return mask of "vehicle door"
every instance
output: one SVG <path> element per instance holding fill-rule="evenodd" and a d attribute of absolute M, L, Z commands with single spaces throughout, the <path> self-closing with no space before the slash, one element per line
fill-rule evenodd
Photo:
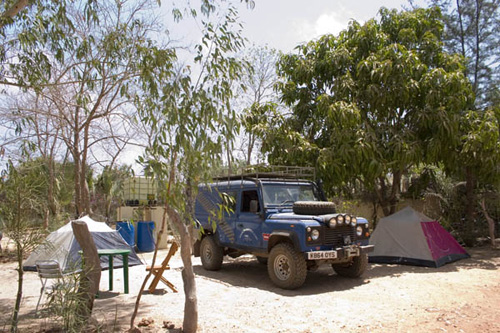
<path fill-rule="evenodd" d="M 263 215 L 261 214 L 262 206 L 262 201 L 260 197 L 258 189 L 254 188 L 255 189 L 246 189 L 241 191 L 238 205 L 237 206 L 237 215 L 234 221 L 233 228 L 235 236 L 235 243 L 239 248 L 246 249 L 259 249 L 263 247 L 262 229 Z"/>

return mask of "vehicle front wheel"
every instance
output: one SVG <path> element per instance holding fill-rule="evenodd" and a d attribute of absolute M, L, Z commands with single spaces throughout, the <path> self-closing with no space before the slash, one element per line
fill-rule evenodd
<path fill-rule="evenodd" d="M 272 248 L 268 260 L 268 274 L 273 283 L 279 287 L 285 289 L 295 289 L 301 286 L 305 281 L 307 274 L 307 267 L 306 262 L 302 254 L 296 251 L 293 246 L 287 243 L 280 243 Z"/>
<path fill-rule="evenodd" d="M 207 270 L 212 271 L 218 270 L 221 268 L 223 260 L 223 249 L 219 246 L 217 244 L 214 238 L 215 237 L 211 235 L 203 238 L 200 245 L 200 255 L 203 268 Z"/>
<path fill-rule="evenodd" d="M 361 255 L 353 258 L 351 262 L 342 264 L 332 264 L 333 269 L 338 275 L 352 278 L 356 278 L 362 275 L 366 269 L 368 264 L 368 258 L 366 253 Z"/>

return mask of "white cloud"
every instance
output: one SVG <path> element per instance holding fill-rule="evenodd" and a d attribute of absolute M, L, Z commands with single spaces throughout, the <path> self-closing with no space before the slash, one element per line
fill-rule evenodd
<path fill-rule="evenodd" d="M 296 20 L 293 25 L 295 29 L 295 34 L 304 42 L 306 42 L 326 34 L 332 34 L 336 35 L 342 30 L 346 29 L 350 20 L 349 15 L 345 10 L 341 10 L 337 11 L 334 11 L 323 13 L 316 17 L 314 21 L 308 20 Z"/>
<path fill-rule="evenodd" d="M 340 31 L 345 29 L 348 25 L 349 19 L 337 12 L 332 12 L 330 13 L 322 14 L 316 21 L 314 25 L 315 32 L 317 36 L 326 34 L 330 33 L 331 34 L 337 35 Z"/>

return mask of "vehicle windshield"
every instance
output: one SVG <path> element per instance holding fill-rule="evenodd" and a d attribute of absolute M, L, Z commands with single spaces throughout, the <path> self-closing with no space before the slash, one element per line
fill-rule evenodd
<path fill-rule="evenodd" d="M 296 183 L 298 184 L 264 184 L 262 187 L 264 203 L 264 207 L 291 206 L 296 201 L 320 201 L 317 190 L 313 184 L 302 183 L 302 184 Z"/>

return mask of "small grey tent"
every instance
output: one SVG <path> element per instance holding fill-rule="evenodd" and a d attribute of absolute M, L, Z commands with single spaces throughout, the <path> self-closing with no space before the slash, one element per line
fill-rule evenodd
<path fill-rule="evenodd" d="M 373 263 L 387 263 L 408 264 L 432 267 L 439 267 L 447 263 L 469 257 L 464 248 L 456 241 L 452 235 L 448 232 L 436 221 L 415 210 L 410 207 L 407 207 L 394 214 L 383 218 L 380 220 L 370 239 L 370 244 L 375 245 L 374 251 L 369 254 L 369 261 Z"/>
<path fill-rule="evenodd" d="M 81 257 L 78 252 L 81 248 L 74 236 L 71 224 L 71 221 L 57 230 L 49 234 L 45 242 L 32 252 L 25 262 L 23 268 L 25 271 L 36 271 L 35 263 L 39 260 L 57 260 L 64 272 L 72 271 L 81 267 Z M 123 238 L 118 231 L 112 229 L 103 222 L 97 222 L 86 216 L 76 220 L 86 223 L 95 243 L 97 249 L 130 249 L 129 260 L 129 266 L 138 265 L 143 264 L 133 249 Z M 113 267 L 122 267 L 123 264 L 121 256 L 116 256 L 113 261 Z M 106 270 L 109 265 L 107 255 L 101 258 L 101 267 Z"/>

